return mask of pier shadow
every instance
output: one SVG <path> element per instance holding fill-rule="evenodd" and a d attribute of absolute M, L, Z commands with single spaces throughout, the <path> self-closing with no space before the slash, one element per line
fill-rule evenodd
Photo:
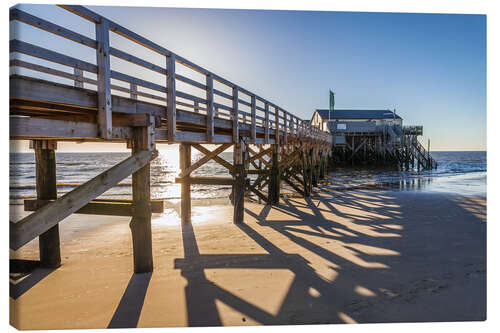
<path fill-rule="evenodd" d="M 122 297 L 118 306 L 107 328 L 136 328 L 140 317 L 146 294 L 152 275 L 152 273 L 143 273 L 139 274 L 133 274 Z"/>
<path fill-rule="evenodd" d="M 40 266 L 40 261 L 36 260 L 10 259 L 9 286 L 9 296 L 15 300 L 24 294 L 49 275 L 56 269 L 54 268 L 44 268 Z"/>
<path fill-rule="evenodd" d="M 175 260 L 175 268 L 180 269 L 188 284 L 185 293 L 189 326 L 222 326 L 221 316 L 216 306 L 216 300 L 243 314 L 242 322 L 249 318 L 259 323 L 268 325 L 283 324 L 315 324 L 365 322 L 444 321 L 459 319 L 452 314 L 448 317 L 429 314 L 420 317 L 409 315 L 396 316 L 384 313 L 383 307 L 401 302 L 403 306 L 409 304 L 417 297 L 439 292 L 447 286 L 446 277 L 452 269 L 442 268 L 437 272 L 421 269 L 427 265 L 434 265 L 443 258 L 415 258 L 420 253 L 418 248 L 405 249 L 405 242 L 411 238 L 413 243 L 418 234 L 410 235 L 405 224 L 410 217 L 404 214 L 397 199 L 383 191 L 358 190 L 351 193 L 339 193 L 323 189 L 321 195 L 305 199 L 283 198 L 278 207 L 265 206 L 259 211 L 248 209 L 244 211 L 257 221 L 236 225 L 242 232 L 268 253 L 264 254 L 201 254 L 192 225 L 182 225 L 182 234 L 185 257 Z M 293 278 L 276 313 L 271 313 L 225 289 L 207 278 L 204 269 L 238 269 L 286 269 L 293 273 Z M 289 242 L 286 247 L 276 244 L 269 235 L 269 231 L 285 237 Z M 272 209 L 284 215 L 285 219 L 268 219 Z M 479 245 L 472 255 L 485 259 L 485 250 Z M 481 315 L 476 313 L 460 320 L 481 320 Z M 457 214 L 467 213 L 455 205 Z M 309 261 L 314 257 L 319 258 L 321 263 Z M 481 295 L 475 301 L 481 302 Z"/>

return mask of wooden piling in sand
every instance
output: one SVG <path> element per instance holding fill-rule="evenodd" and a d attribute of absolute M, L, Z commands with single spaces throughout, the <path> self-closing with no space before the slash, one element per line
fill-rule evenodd
<path fill-rule="evenodd" d="M 55 150 L 57 146 L 57 142 L 53 140 L 33 140 L 31 143 L 35 151 L 36 175 L 36 188 L 38 200 L 46 200 L 57 199 L 56 174 L 56 161 Z M 51 268 L 58 268 L 61 264 L 60 240 L 59 233 L 59 225 L 57 224 L 39 236 L 39 241 L 40 263 L 42 267 Z"/>
<path fill-rule="evenodd" d="M 233 223 L 238 224 L 243 223 L 244 219 L 244 201 L 245 187 L 246 179 L 244 162 L 245 152 L 245 142 L 234 145 L 233 157 L 234 163 L 234 175 L 233 173 L 234 181 L 234 206 Z"/>
<path fill-rule="evenodd" d="M 150 203 L 151 199 L 150 188 L 150 163 L 148 162 L 141 168 L 132 174 L 132 188 L 133 210 L 133 215 L 130 223 L 130 227 L 132 234 L 134 266 L 134 272 L 138 273 L 153 272 L 152 242 L 151 225 L 151 207 Z M 154 143 L 151 142 L 151 137 L 148 133 L 148 127 L 140 127 L 135 129 L 135 136 L 132 142 L 132 154 L 153 149 Z"/>
<path fill-rule="evenodd" d="M 191 184 L 187 181 L 181 182 L 181 223 L 191 223 Z M 191 165 L 191 145 L 186 143 L 181 143 L 179 146 L 179 165 L 181 172 L 185 172 Z"/>

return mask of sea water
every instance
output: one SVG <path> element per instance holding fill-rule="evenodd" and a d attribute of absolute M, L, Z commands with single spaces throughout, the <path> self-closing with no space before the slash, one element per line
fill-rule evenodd
<path fill-rule="evenodd" d="M 333 187 L 341 185 L 345 189 L 358 186 L 373 185 L 377 187 L 402 190 L 438 191 L 469 195 L 486 195 L 486 151 L 455 151 L 453 152 L 431 152 L 432 157 L 437 160 L 438 168 L 434 170 L 419 171 L 415 170 L 410 171 L 346 169 L 332 171 L 329 175 Z M 56 152 L 57 174 L 56 173 L 58 194 L 60 196 L 130 156 L 130 153 L 78 153 Z M 175 184 L 175 178 L 179 173 L 179 156 L 176 144 L 159 149 L 159 156 L 151 162 L 151 194 L 153 199 L 180 199 L 180 184 Z M 24 198 L 32 198 L 36 196 L 35 160 L 33 152 L 27 153 L 10 153 L 10 204 L 22 204 Z M 231 186 L 192 185 L 192 199 L 227 198 L 231 191 Z M 214 161 L 210 161 L 193 172 L 192 176 L 230 177 L 227 169 Z M 128 177 L 113 188 L 102 194 L 103 198 L 129 198 L 131 194 L 131 177 Z M 226 151 L 219 156 L 232 163 L 232 151 Z M 193 161 L 204 156 L 193 149 Z"/>

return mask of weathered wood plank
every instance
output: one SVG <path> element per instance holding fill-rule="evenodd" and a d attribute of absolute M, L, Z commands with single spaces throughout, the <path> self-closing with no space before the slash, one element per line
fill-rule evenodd
<path fill-rule="evenodd" d="M 97 45 L 96 41 L 92 39 L 58 25 L 42 19 L 33 15 L 27 13 L 17 8 L 10 8 L 10 21 L 15 20 L 22 22 L 43 30 L 57 35 L 73 41 L 80 44 L 90 47 L 95 49 Z"/>
<path fill-rule="evenodd" d="M 132 200 L 116 201 L 101 199 L 97 199 L 91 201 L 80 209 L 74 212 L 74 214 L 104 215 L 115 216 L 133 216 L 134 212 L 134 208 Z M 24 211 L 36 211 L 44 205 L 55 200 L 48 200 L 26 199 L 24 201 Z M 163 200 L 151 200 L 150 203 L 152 213 L 164 213 L 164 204 Z"/>
<path fill-rule="evenodd" d="M 146 165 L 155 154 L 151 151 L 140 151 L 104 172 L 64 195 L 55 201 L 44 206 L 30 215 L 15 223 L 10 222 L 10 248 L 16 250 L 60 222 L 65 218 L 81 208 L 128 176 Z"/>
<path fill-rule="evenodd" d="M 185 178 L 176 177 L 175 179 L 175 183 L 188 184 L 209 185 L 233 185 L 234 181 L 234 179 L 233 178 L 221 177 L 183 177 Z"/>
<path fill-rule="evenodd" d="M 10 127 L 10 139 L 23 139 L 27 140 L 35 138 L 56 139 L 97 139 L 99 138 L 97 125 L 92 123 L 47 119 L 27 117 L 9 117 Z M 132 129 L 129 127 L 123 127 L 115 126 L 112 130 L 112 139 L 130 139 L 132 136 Z"/>

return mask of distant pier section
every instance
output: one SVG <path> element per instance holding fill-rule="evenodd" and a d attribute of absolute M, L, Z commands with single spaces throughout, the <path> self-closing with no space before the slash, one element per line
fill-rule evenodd
<path fill-rule="evenodd" d="M 403 126 L 403 119 L 395 111 L 387 110 L 370 110 L 336 109 L 332 111 L 328 109 L 315 109 L 311 121 L 311 125 L 331 133 L 333 138 L 331 165 L 343 167 L 380 167 L 397 168 L 401 170 L 413 169 L 422 170 L 436 169 L 437 164 L 425 147 L 419 142 L 418 137 L 423 135 L 423 126 Z"/>

